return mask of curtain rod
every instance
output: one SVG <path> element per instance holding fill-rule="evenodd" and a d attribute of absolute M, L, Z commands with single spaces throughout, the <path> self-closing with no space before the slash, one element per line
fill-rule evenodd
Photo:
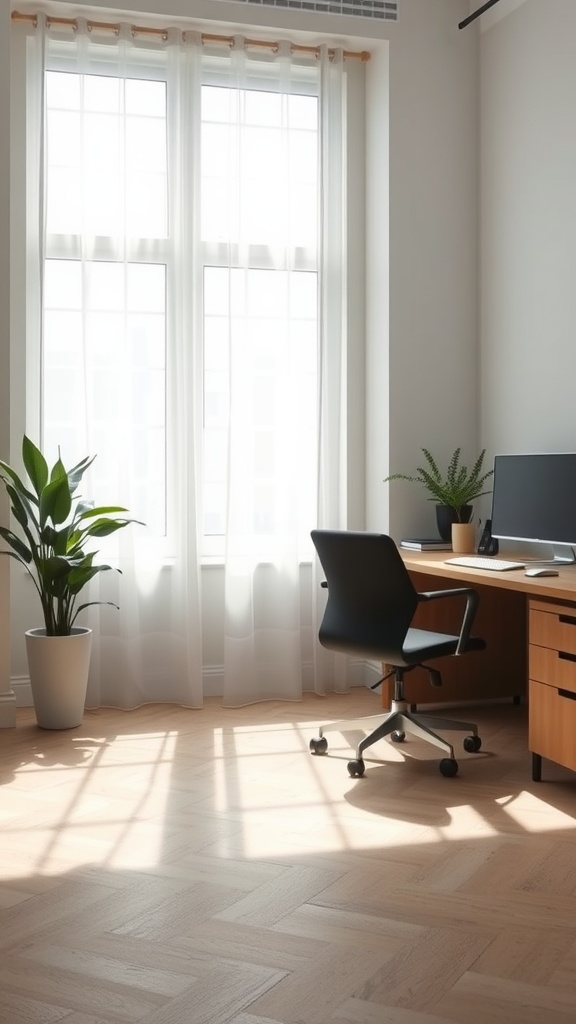
<path fill-rule="evenodd" d="M 458 28 L 462 29 L 466 27 L 477 18 L 497 3 L 500 0 L 487 0 L 487 2 L 480 8 L 461 22 L 459 23 Z"/>
<path fill-rule="evenodd" d="M 168 38 L 168 29 L 142 26 L 130 25 L 132 35 L 147 35 L 158 36 L 164 40 Z M 203 43 L 217 42 L 233 47 L 235 42 L 235 36 L 201 33 L 201 39 Z M 118 33 L 121 27 L 121 23 L 87 20 L 86 23 L 89 30 L 96 28 Z M 48 27 L 55 25 L 77 27 L 77 19 L 64 17 L 46 16 L 46 23 Z M 245 39 L 246 46 L 259 47 L 276 51 L 280 44 L 276 41 L 252 39 Z M 12 11 L 11 16 L 13 21 L 32 23 L 36 28 L 38 19 L 36 14 L 28 14 Z M 320 47 L 291 43 L 292 52 L 309 53 L 318 56 L 320 52 Z M 366 63 L 370 58 L 370 53 L 366 51 L 359 52 L 344 50 L 342 55 L 346 59 L 356 59 Z M 330 56 L 334 56 L 335 50 L 330 48 L 328 52 Z M 186 29 L 179 29 L 180 33 L 185 34 Z"/>

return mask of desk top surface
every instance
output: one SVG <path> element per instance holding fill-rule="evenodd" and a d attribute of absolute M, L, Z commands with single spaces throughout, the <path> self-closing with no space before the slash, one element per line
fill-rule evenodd
<path fill-rule="evenodd" d="M 403 560 L 410 570 L 451 580 L 456 583 L 468 583 L 491 586 L 525 593 L 529 596 L 576 602 L 576 564 L 557 567 L 559 575 L 551 577 L 526 577 L 524 569 L 501 571 L 468 568 L 447 564 L 445 560 L 454 556 L 449 552 L 418 552 L 400 549 Z M 513 553 L 500 552 L 498 558 L 522 561 L 525 557 L 517 552 Z M 534 561 L 534 555 L 526 556 L 526 562 Z"/>

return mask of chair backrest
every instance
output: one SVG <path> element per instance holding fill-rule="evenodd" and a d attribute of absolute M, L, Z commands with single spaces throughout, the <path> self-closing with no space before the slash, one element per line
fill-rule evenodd
<path fill-rule="evenodd" d="M 389 535 L 350 531 L 314 530 L 310 533 L 327 582 L 328 598 L 319 633 L 319 640 L 325 647 L 349 653 L 355 652 L 393 663 L 401 659 L 403 643 L 418 603 L 417 593 L 395 543 Z"/>

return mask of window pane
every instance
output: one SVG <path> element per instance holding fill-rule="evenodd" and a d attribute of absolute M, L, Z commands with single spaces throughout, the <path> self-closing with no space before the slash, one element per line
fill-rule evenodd
<path fill-rule="evenodd" d="M 50 71 L 46 78 L 48 143 L 47 150 L 47 228 L 49 232 L 79 234 L 84 230 L 93 236 L 117 237 L 125 232 L 134 237 L 165 237 L 167 232 L 167 157 L 166 84 L 162 82 L 94 75 L 79 75 Z"/>
<path fill-rule="evenodd" d="M 205 241 L 241 242 L 245 244 L 314 248 L 316 244 L 316 204 L 318 145 L 318 105 L 316 96 L 293 96 L 273 91 L 224 89 L 205 86 L 202 91 L 202 235 Z"/>
<path fill-rule="evenodd" d="M 246 270 L 206 267 L 204 275 L 204 387 L 204 531 L 207 536 L 221 533 L 225 530 L 230 426 L 242 428 L 243 470 L 247 475 L 247 493 L 252 488 L 250 529 L 256 537 L 264 538 L 279 526 L 279 482 L 287 473 L 286 458 L 297 468 L 299 487 L 294 497 L 302 525 L 314 522 L 315 498 L 315 445 L 317 402 L 317 279 L 316 273 Z M 218 303 L 217 295 L 229 297 L 230 303 Z M 234 406 L 233 420 L 230 414 L 230 401 Z"/>
<path fill-rule="evenodd" d="M 60 446 L 65 464 L 72 464 L 87 455 L 98 454 L 91 471 L 91 480 L 98 503 L 127 503 L 132 514 L 145 521 L 152 533 L 165 534 L 166 457 L 166 367 L 165 266 L 115 263 L 48 260 L 46 264 L 44 369 L 43 374 L 44 410 L 44 446 L 55 458 Z M 130 501 L 120 493 L 129 473 L 132 478 Z"/>

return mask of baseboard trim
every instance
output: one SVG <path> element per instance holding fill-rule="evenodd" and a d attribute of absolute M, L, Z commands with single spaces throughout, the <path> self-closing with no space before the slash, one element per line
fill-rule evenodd
<path fill-rule="evenodd" d="M 16 707 L 33 707 L 33 702 L 29 676 L 16 676 L 11 679 L 12 690 L 15 697 L 15 703 Z"/>
<path fill-rule="evenodd" d="M 16 693 L 12 690 L 5 693 L 0 694 L 0 729 L 9 728 L 14 728 L 16 725 Z"/>
<path fill-rule="evenodd" d="M 369 687 L 381 678 L 381 669 L 371 662 L 352 659 L 350 663 L 350 687 L 357 687 L 364 686 Z M 203 670 L 203 691 L 205 697 L 215 697 L 222 696 L 224 692 L 224 668 L 221 664 L 213 666 L 205 666 Z M 303 665 L 303 692 L 314 692 L 313 677 L 313 666 L 310 662 Z"/>
<path fill-rule="evenodd" d="M 33 701 L 29 677 L 24 675 L 11 678 L 12 691 L 4 697 L 10 698 L 4 702 L 0 694 L 0 727 L 12 727 L 15 723 L 15 708 L 20 707 L 33 707 Z M 357 660 L 352 660 L 350 666 L 350 687 L 371 686 L 381 678 L 381 669 L 372 662 Z M 205 697 L 218 697 L 224 694 L 224 667 L 220 665 L 203 667 L 203 692 Z M 313 692 L 313 668 L 312 663 L 308 663 L 303 666 L 304 692 Z M 9 720 L 4 725 L 3 703 L 6 704 L 6 718 L 10 719 L 9 709 L 11 709 L 14 721 Z"/>

